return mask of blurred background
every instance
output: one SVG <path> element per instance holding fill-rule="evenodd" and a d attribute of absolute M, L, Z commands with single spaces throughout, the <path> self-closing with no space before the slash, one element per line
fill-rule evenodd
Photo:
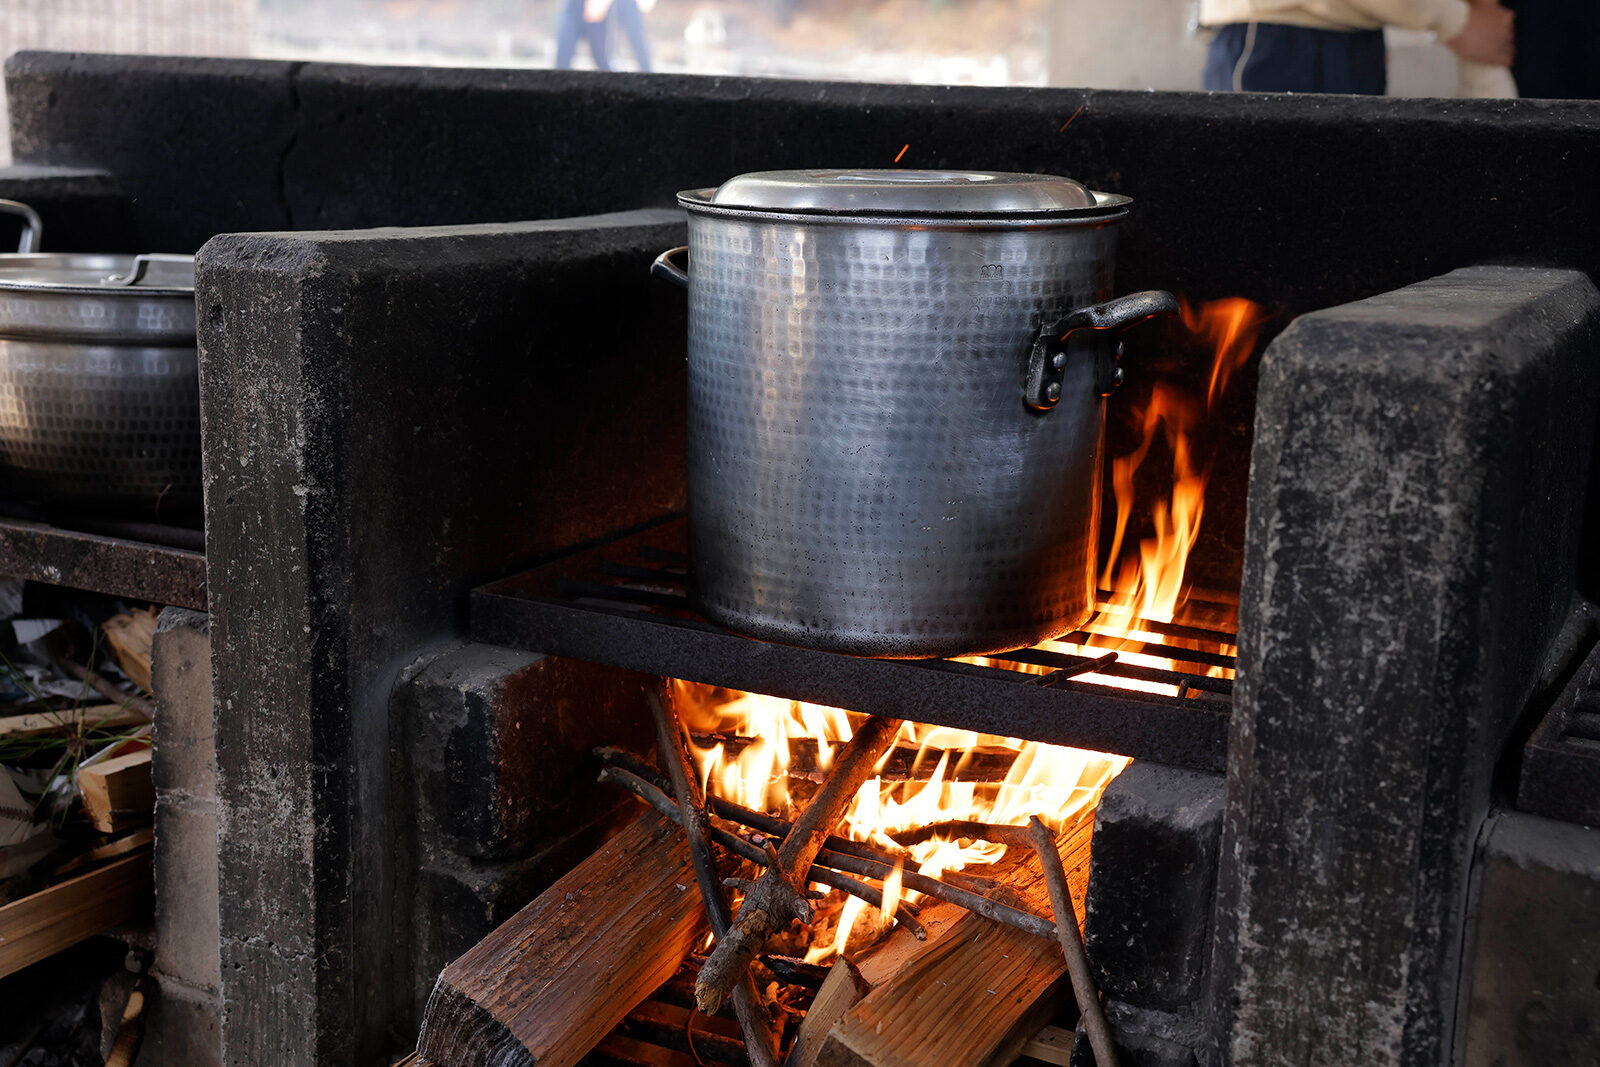
<path fill-rule="evenodd" d="M 1196 23 L 1196 0 L 664 0 L 644 1 L 643 27 L 655 71 L 891 82 L 1152 89 L 1198 89 L 1206 42 Z M 194 54 L 395 64 L 516 67 L 556 66 L 557 24 L 566 0 L 0 0 L 0 53 L 32 48 L 133 53 Z M 1457 80 L 1454 58 L 1428 35 L 1390 32 L 1390 94 L 1454 96 Z M 638 69 L 638 62 L 624 31 L 608 27 L 608 50 L 616 70 Z M 595 66 L 590 47 L 581 41 L 572 64 L 581 69 Z"/>

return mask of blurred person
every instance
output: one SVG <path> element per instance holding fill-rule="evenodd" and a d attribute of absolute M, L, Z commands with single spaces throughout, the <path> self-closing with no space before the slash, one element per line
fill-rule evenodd
<path fill-rule="evenodd" d="M 596 68 L 611 71 L 607 37 L 608 21 L 612 0 L 565 0 L 558 14 L 556 64 L 557 69 L 571 69 L 579 38 L 587 40 Z"/>
<path fill-rule="evenodd" d="M 1306 0 L 1201 0 L 1201 24 L 1215 29 L 1203 78 L 1206 90 L 1380 94 L 1386 91 L 1386 59 L 1383 26 L 1433 31 L 1463 61 L 1508 68 L 1513 61 L 1513 13 L 1492 0 Z"/>
<path fill-rule="evenodd" d="M 643 18 L 653 10 L 656 0 L 613 0 L 611 7 L 612 17 L 618 22 L 627 38 L 636 59 L 639 70 L 647 72 L 652 69 L 649 44 Z"/>

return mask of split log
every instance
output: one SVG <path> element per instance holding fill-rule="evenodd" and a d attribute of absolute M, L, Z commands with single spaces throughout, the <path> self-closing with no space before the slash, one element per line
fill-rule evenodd
<path fill-rule="evenodd" d="M 571 1067 L 600 1042 L 641 1001 L 676 972 L 706 927 L 685 837 L 677 827 L 648 811 L 441 973 L 426 1009 L 417 1054 L 441 1067 L 474 1067 L 488 1062 L 503 1067 Z"/>
<path fill-rule="evenodd" d="M 836 961 L 806 1014 L 793 1043 L 784 1067 L 814 1067 L 829 1032 L 860 999 L 870 992 L 870 985 L 851 961 L 841 956 Z"/>
<path fill-rule="evenodd" d="M 698 1007 L 709 1014 L 716 1012 L 768 940 L 792 919 L 810 920 L 811 912 L 804 895 L 805 879 L 814 859 L 862 783 L 870 777 L 876 762 L 892 744 L 902 722 L 897 719 L 874 717 L 861 726 L 839 756 L 831 774 L 796 821 L 778 851 L 778 866 L 767 868 L 748 891 L 736 921 L 725 936 L 719 938 L 695 985 Z"/>
<path fill-rule="evenodd" d="M 44 889 L 0 907 L 0 978 L 141 914 L 152 900 L 152 863 L 149 849 L 117 860 L 105 866 Z"/>
<path fill-rule="evenodd" d="M 969 912 L 945 927 L 932 924 L 932 907 L 924 912 L 931 943 L 908 959 L 849 1012 L 831 1031 L 817 1062 L 823 1067 L 914 1067 L 921 1064 L 951 1066 L 1009 1063 L 1023 1044 L 1067 1002 L 1066 967 L 1055 942 Z M 1094 812 L 1088 809 L 1057 837 L 1076 899 L 1080 900 L 1087 881 Z M 1019 860 L 1002 879 L 1008 888 L 1029 911 L 1044 911 L 1049 901 L 1039 857 L 1019 852 Z M 870 958 L 860 965 L 867 974 Z"/>
<path fill-rule="evenodd" d="M 100 833 L 113 833 L 150 819 L 154 813 L 155 795 L 152 777 L 152 749 L 145 749 L 80 768 L 78 772 L 78 785 L 82 795 L 85 814 Z"/>
<path fill-rule="evenodd" d="M 141 609 L 131 613 L 112 616 L 100 625 L 117 664 L 133 683 L 146 693 L 152 693 L 152 644 L 157 622 L 157 612 L 153 609 Z"/>

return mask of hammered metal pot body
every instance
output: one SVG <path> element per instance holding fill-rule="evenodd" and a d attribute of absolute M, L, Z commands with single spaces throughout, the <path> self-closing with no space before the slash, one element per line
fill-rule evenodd
<path fill-rule="evenodd" d="M 164 515 L 198 512 L 202 502 L 197 354 L 192 292 L 110 289 L 103 293 L 35 284 L 0 285 L 0 493 L 80 508 L 156 511 Z M 127 269 L 131 256 L 0 256 L 7 270 L 20 271 L 29 259 L 67 265 L 88 278 Z"/>
<path fill-rule="evenodd" d="M 917 658 L 1009 650 L 1068 633 L 1092 614 L 1100 503 L 1104 412 L 1092 343 L 1068 350 L 1060 403 L 1051 411 L 1032 410 L 1024 401 L 1025 365 L 1043 324 L 1111 294 L 1117 218 L 1027 226 L 691 212 L 689 256 L 689 542 L 692 601 L 705 617 L 750 636 L 858 655 Z"/>

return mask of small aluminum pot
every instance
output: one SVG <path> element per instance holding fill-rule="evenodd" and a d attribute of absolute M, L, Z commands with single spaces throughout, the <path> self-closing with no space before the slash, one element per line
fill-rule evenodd
<path fill-rule="evenodd" d="M 179 515 L 198 512 L 201 501 L 200 423 L 192 256 L 37 253 L 39 217 L 26 205 L 0 200 L 0 211 L 24 218 L 20 252 L 0 255 L 0 489 L 6 496 L 82 508 Z"/>
<path fill-rule="evenodd" d="M 850 654 L 916 659 L 1011 650 L 1072 631 L 1092 614 L 1101 492 L 1104 399 L 1120 378 L 1114 329 L 1177 308 L 1171 293 L 1146 292 L 1110 300 L 1116 233 L 1131 201 L 1050 176 L 906 171 L 835 171 L 747 174 L 718 188 L 678 194 L 689 217 L 689 246 L 662 254 L 652 269 L 689 289 L 689 548 L 692 603 L 708 619 L 750 636 Z"/>

